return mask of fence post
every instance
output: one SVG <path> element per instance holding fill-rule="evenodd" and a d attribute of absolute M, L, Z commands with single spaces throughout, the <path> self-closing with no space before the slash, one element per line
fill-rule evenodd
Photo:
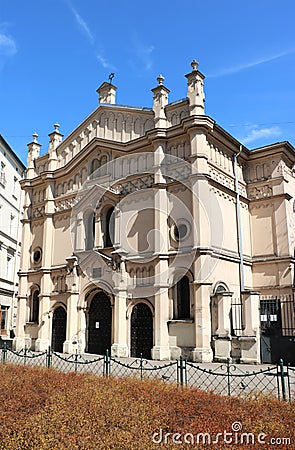
<path fill-rule="evenodd" d="M 180 373 L 180 385 L 183 386 L 186 384 L 186 362 L 183 357 L 184 356 L 180 355 L 180 363 L 179 367 Z"/>
<path fill-rule="evenodd" d="M 3 344 L 2 355 L 2 363 L 5 364 L 7 357 L 7 344 L 4 340 Z"/>
<path fill-rule="evenodd" d="M 25 344 L 24 353 L 24 365 L 26 365 L 27 357 L 27 347 Z"/>
<path fill-rule="evenodd" d="M 140 371 L 141 381 L 143 378 L 143 362 L 142 353 L 140 353 Z"/>
<path fill-rule="evenodd" d="M 105 362 L 105 375 L 108 376 L 110 375 L 110 360 L 109 351 L 110 350 L 106 349 Z"/>
<path fill-rule="evenodd" d="M 282 392 L 283 400 L 286 401 L 286 391 L 285 378 L 284 365 L 282 357 L 279 361 L 280 372 L 279 373 L 281 378 L 281 382 Z"/>
<path fill-rule="evenodd" d="M 51 366 L 52 362 L 52 358 L 51 347 L 49 346 L 47 351 L 46 358 L 46 367 L 49 368 Z"/>
<path fill-rule="evenodd" d="M 226 365 L 227 371 L 227 381 L 228 395 L 231 396 L 231 389 L 230 372 L 230 360 L 231 359 L 227 358 L 227 367 Z"/>
<path fill-rule="evenodd" d="M 78 352 L 76 348 L 74 361 L 75 367 L 75 373 L 77 372 L 78 360 Z"/>

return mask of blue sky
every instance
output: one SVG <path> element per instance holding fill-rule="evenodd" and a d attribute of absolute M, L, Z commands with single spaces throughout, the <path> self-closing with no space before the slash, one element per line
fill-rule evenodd
<path fill-rule="evenodd" d="M 33 132 L 37 131 L 43 152 L 48 149 L 48 135 L 53 129 L 53 124 L 58 120 L 62 134 L 68 135 L 98 104 L 96 89 L 113 71 L 115 75 L 113 82 L 117 87 L 117 104 L 152 107 L 152 94 L 150 89 L 156 86 L 156 78 L 161 72 L 165 78 L 164 84 L 170 89 L 169 102 L 186 97 L 186 80 L 184 75 L 190 71 L 190 63 L 195 57 L 199 62 L 199 70 L 205 75 L 206 113 L 249 148 L 253 148 L 279 141 L 289 140 L 295 147 L 295 33 L 294 28 L 295 0 L 220 0 L 202 1 L 150 0 L 146 2 L 112 0 L 108 2 L 96 0 L 0 0 L 0 132 L 22 160 L 26 160 L 27 146 Z"/>

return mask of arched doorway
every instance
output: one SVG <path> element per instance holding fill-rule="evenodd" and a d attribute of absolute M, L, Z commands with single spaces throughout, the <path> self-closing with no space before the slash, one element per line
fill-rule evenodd
<path fill-rule="evenodd" d="M 65 310 L 61 305 L 54 310 L 52 324 L 52 349 L 53 351 L 62 353 L 63 351 L 63 344 L 66 339 L 66 332 L 67 314 Z"/>
<path fill-rule="evenodd" d="M 151 310 L 147 304 L 143 303 L 137 303 L 133 308 L 131 316 L 131 357 L 139 357 L 142 353 L 142 357 L 147 359 L 151 359 L 151 351 L 153 344 L 153 318 Z"/>
<path fill-rule="evenodd" d="M 105 293 L 101 291 L 96 294 L 93 298 L 90 305 L 88 317 L 88 342 L 87 351 L 90 353 L 104 355 L 107 349 L 110 351 L 111 347 L 112 329 L 112 312 L 111 303 L 109 298 Z"/>

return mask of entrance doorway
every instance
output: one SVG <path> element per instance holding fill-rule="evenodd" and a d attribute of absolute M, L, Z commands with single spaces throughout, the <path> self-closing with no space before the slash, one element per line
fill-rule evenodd
<path fill-rule="evenodd" d="M 139 357 L 141 356 L 146 359 L 151 359 L 151 351 L 153 344 L 153 318 L 151 310 L 145 303 L 137 303 L 133 308 L 131 316 L 131 357 Z"/>
<path fill-rule="evenodd" d="M 282 298 L 269 298 L 260 300 L 260 312 L 261 334 L 261 363 L 278 363 L 281 357 L 285 363 L 295 364 L 295 319 L 294 321 L 295 304 L 293 296 L 282 296 Z"/>
<path fill-rule="evenodd" d="M 87 352 L 96 354 L 105 355 L 107 348 L 110 352 L 111 349 L 112 329 L 112 312 L 111 303 L 109 298 L 106 293 L 101 291 L 96 294 L 93 298 L 90 305 L 88 317 L 88 341 Z"/>
<path fill-rule="evenodd" d="M 66 339 L 66 332 L 67 314 L 65 310 L 61 305 L 54 310 L 52 324 L 52 349 L 53 351 L 62 353 L 63 351 L 63 344 Z"/>

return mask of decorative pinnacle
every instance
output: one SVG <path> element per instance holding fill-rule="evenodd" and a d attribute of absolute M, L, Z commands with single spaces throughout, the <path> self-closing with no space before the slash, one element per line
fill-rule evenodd
<path fill-rule="evenodd" d="M 60 125 L 57 121 L 54 125 L 55 132 L 59 132 L 59 129 Z"/>
<path fill-rule="evenodd" d="M 33 142 L 37 143 L 37 140 L 38 136 L 37 132 L 34 132 L 32 136 L 33 138 Z"/>
<path fill-rule="evenodd" d="M 195 71 L 196 71 L 199 65 L 199 64 L 195 59 L 191 62 L 191 66 L 194 72 Z"/>
<path fill-rule="evenodd" d="M 163 82 L 165 79 L 161 73 L 157 78 L 158 84 L 159 85 L 163 85 Z"/>

